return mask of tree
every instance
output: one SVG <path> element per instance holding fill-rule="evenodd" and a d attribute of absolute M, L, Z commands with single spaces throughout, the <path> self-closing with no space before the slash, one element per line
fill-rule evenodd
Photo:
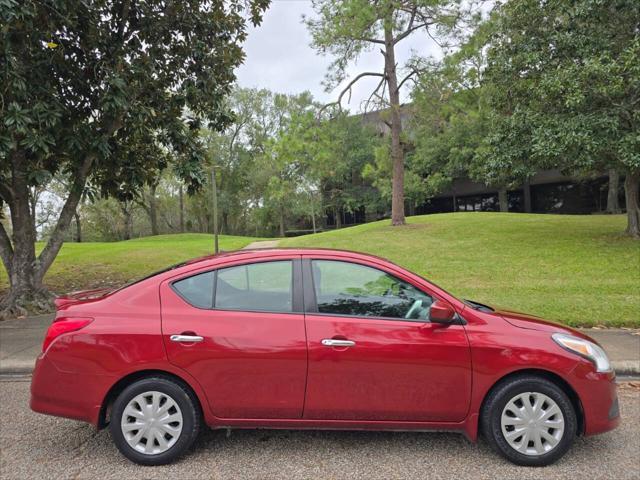
<path fill-rule="evenodd" d="M 466 17 L 459 0 L 382 0 L 374 2 L 367 0 L 313 0 L 313 7 L 319 19 L 305 19 L 313 40 L 313 46 L 322 53 L 328 52 L 336 57 L 327 79 L 327 90 L 331 90 L 345 79 L 347 66 L 353 62 L 364 52 L 379 47 L 384 58 L 384 71 L 365 71 L 352 78 L 338 96 L 336 104 L 341 105 L 342 99 L 361 78 L 374 77 L 381 79 L 365 105 L 365 111 L 372 101 L 375 106 L 389 109 L 389 124 L 391 141 L 390 152 L 392 167 L 392 226 L 405 224 L 404 201 L 404 147 L 402 143 L 402 125 L 400 95 L 401 88 L 418 72 L 408 64 L 408 72 L 401 72 L 404 76 L 399 78 L 396 57 L 396 46 L 415 32 L 422 32 L 440 45 L 445 45 Z"/>
<path fill-rule="evenodd" d="M 413 114 L 410 123 L 411 136 L 416 147 L 412 161 L 411 171 L 424 178 L 427 196 L 432 196 L 451 186 L 455 178 L 468 177 L 479 182 L 490 183 L 499 190 L 499 211 L 508 211 L 507 187 L 527 181 L 527 177 L 520 172 L 504 172 L 491 178 L 491 183 L 484 175 L 484 167 L 477 153 L 490 128 L 486 89 L 484 85 L 484 73 L 486 66 L 486 44 L 495 27 L 495 21 L 489 20 L 479 25 L 465 43 L 455 52 L 438 61 L 423 62 L 422 72 L 412 93 L 413 103 Z"/>
<path fill-rule="evenodd" d="M 640 206 L 638 201 L 640 177 L 640 38 L 638 31 L 640 4 L 633 0 L 554 0 L 542 3 L 537 0 L 513 0 L 502 6 L 496 13 L 497 27 L 488 44 L 486 81 L 489 103 L 492 111 L 491 128 L 479 150 L 479 157 L 485 166 L 485 176 L 489 181 L 507 174 L 526 174 L 541 168 L 552 168 L 581 173 L 613 169 L 624 173 L 627 216 L 627 234 L 640 238 Z"/>
<path fill-rule="evenodd" d="M 387 209 L 392 200 L 393 192 L 392 175 L 393 165 L 390 158 L 390 147 L 388 142 L 379 144 L 374 150 L 374 154 L 363 170 L 363 178 L 370 182 L 375 188 L 379 198 L 368 195 L 369 209 L 382 208 Z M 422 175 L 416 165 L 414 152 L 408 152 L 405 161 L 404 188 L 405 203 L 409 206 L 409 215 L 413 214 L 414 209 L 426 199 L 429 192 L 425 175 Z"/>
<path fill-rule="evenodd" d="M 233 112 L 234 121 L 224 131 L 218 132 L 204 128 L 199 131 L 199 140 L 204 147 L 208 172 L 215 167 L 218 189 L 218 199 L 222 231 L 228 233 L 257 235 L 260 229 L 270 233 L 282 222 L 270 200 L 274 200 L 276 185 L 272 183 L 269 196 L 267 191 L 270 175 L 277 175 L 279 159 L 268 156 L 274 154 L 274 142 L 289 129 L 293 118 L 312 106 L 311 96 L 306 92 L 296 95 L 278 94 L 265 89 L 255 89 L 235 88 L 226 101 L 227 108 Z M 203 190 L 189 198 L 189 211 L 198 219 L 198 223 L 204 225 L 211 222 L 211 185 L 207 182 Z M 297 200 L 292 196 L 279 197 L 286 203 L 284 218 L 289 216 Z M 261 210 L 261 214 L 256 214 L 255 210 Z"/>
<path fill-rule="evenodd" d="M 0 253 L 9 277 L 10 291 L 1 304 L 5 315 L 24 312 L 24 307 L 46 308 L 50 297 L 43 285 L 43 277 L 58 253 L 87 181 L 102 185 L 112 183 L 114 137 L 122 129 L 132 132 L 158 132 L 160 142 L 181 155 L 180 173 L 194 189 L 203 180 L 200 166 L 202 155 L 195 137 L 202 122 L 214 129 L 222 129 L 232 119 L 222 105 L 234 79 L 233 69 L 244 59 L 240 44 L 245 39 L 247 21 L 258 23 L 269 0 L 248 0 L 206 1 L 202 0 L 133 2 L 129 0 L 64 1 L 6 0 L 0 7 L 2 30 L 1 112 L 3 121 L 0 127 L 0 197 L 9 207 L 11 219 L 11 239 L 5 227 L 0 227 Z M 36 257 L 33 219 L 29 209 L 28 193 L 30 188 L 61 172 L 74 179 L 50 238 L 40 254 Z M 146 172 L 150 166 L 142 162 L 135 166 Z"/>
<path fill-rule="evenodd" d="M 96 171 L 95 175 L 99 176 L 100 192 L 103 197 L 115 197 L 120 203 L 121 209 L 125 219 L 125 239 L 130 239 L 133 227 L 132 213 L 134 204 L 142 208 L 148 216 L 151 229 L 151 235 L 159 235 L 158 224 L 156 191 L 162 172 L 171 164 L 176 162 L 177 158 L 169 153 L 166 145 L 171 143 L 163 142 L 158 131 L 146 128 L 131 128 L 123 127 L 110 140 L 111 159 L 108 172 Z"/>
<path fill-rule="evenodd" d="M 311 107 L 310 95 L 303 98 L 290 97 L 287 102 L 286 112 L 287 118 L 286 123 L 282 123 L 283 128 L 279 130 L 277 135 L 265 144 L 264 153 L 256 158 L 257 171 L 254 176 L 253 184 L 261 197 L 256 203 L 261 205 L 268 218 L 274 219 L 277 224 L 280 237 L 284 237 L 287 229 L 287 219 L 299 210 L 301 196 L 304 192 L 300 187 L 304 182 L 304 162 L 300 155 L 299 138 L 296 137 L 296 129 L 291 127 L 302 124 L 300 117 L 310 118 L 312 113 L 305 110 Z"/>
<path fill-rule="evenodd" d="M 296 95 L 274 94 L 270 92 L 259 103 L 247 130 L 247 140 L 250 153 L 254 160 L 250 174 L 250 194 L 247 203 L 260 212 L 254 218 L 267 227 L 276 226 L 280 236 L 285 236 L 288 219 L 299 211 L 300 191 L 298 187 L 303 178 L 302 159 L 297 157 L 296 137 L 293 131 L 303 116 L 309 118 L 317 109 L 310 94 L 306 92 Z"/>
<path fill-rule="evenodd" d="M 140 194 L 136 200 L 136 203 L 148 214 L 151 231 L 151 235 L 154 236 L 159 234 L 158 214 L 158 207 L 157 190 L 160 177 L 158 177 L 149 183 L 148 188 L 142 189 Z"/>
<path fill-rule="evenodd" d="M 227 100 L 227 106 L 233 112 L 234 120 L 222 133 L 203 128 L 200 134 L 201 140 L 205 146 L 206 155 L 212 169 L 215 165 L 218 187 L 218 202 L 221 215 L 221 232 L 226 233 L 242 233 L 246 224 L 247 203 L 255 157 L 264 151 L 261 143 L 256 152 L 252 152 L 255 148 L 253 135 L 260 130 L 259 116 L 273 99 L 273 94 L 266 90 L 235 88 Z M 201 202 L 203 209 L 208 210 L 210 206 L 211 191 L 204 192 L 207 197 Z M 262 138 L 265 133 L 261 132 L 257 135 Z"/>
<path fill-rule="evenodd" d="M 306 157 L 308 176 L 316 181 L 322 195 L 324 208 L 330 208 L 334 213 L 337 228 L 341 227 L 341 216 L 343 212 L 353 212 L 364 205 L 367 209 L 374 205 L 368 205 L 373 187 L 365 181 L 363 175 L 366 165 L 374 160 L 375 150 L 381 142 L 372 126 L 365 125 L 360 115 L 348 116 L 344 113 L 339 113 L 305 129 L 308 153 Z"/>

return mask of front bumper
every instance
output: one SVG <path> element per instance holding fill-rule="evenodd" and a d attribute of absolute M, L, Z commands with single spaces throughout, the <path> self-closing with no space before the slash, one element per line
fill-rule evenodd
<path fill-rule="evenodd" d="M 615 429 L 620 423 L 620 415 L 618 403 L 616 379 L 614 372 L 598 373 L 590 362 L 584 360 L 572 371 L 573 385 L 579 397 L 582 406 L 584 417 L 584 435 L 592 435 L 602 433 Z"/>

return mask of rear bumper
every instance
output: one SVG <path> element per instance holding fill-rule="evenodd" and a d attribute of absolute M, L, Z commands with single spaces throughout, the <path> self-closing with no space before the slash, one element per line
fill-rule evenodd
<path fill-rule="evenodd" d="M 587 361 L 577 366 L 573 373 L 576 380 L 575 387 L 582 405 L 584 416 L 584 435 L 593 435 L 606 432 L 614 429 L 620 424 L 620 417 L 618 404 L 617 389 L 614 372 L 602 373 L 595 372 L 593 366 Z"/>
<path fill-rule="evenodd" d="M 102 402 L 108 390 L 114 380 L 111 376 L 89 375 L 62 371 L 50 360 L 43 353 L 37 358 L 32 377 L 30 407 L 34 412 L 79 420 L 87 422 L 97 426 Z"/>

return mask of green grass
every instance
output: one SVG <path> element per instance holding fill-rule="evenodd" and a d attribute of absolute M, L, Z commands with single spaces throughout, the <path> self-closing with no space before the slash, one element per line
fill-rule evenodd
<path fill-rule="evenodd" d="M 624 216 L 575 216 L 480 213 L 471 212 L 410 217 L 405 227 L 391 227 L 388 220 L 324 233 L 281 240 L 281 246 L 310 246 L 349 249 L 380 255 L 422 275 L 460 297 L 527 312 L 576 326 L 598 325 L 640 327 L 640 242 L 622 236 L 626 221 Z M 119 242 L 66 243 L 44 280 L 52 291 L 59 293 L 80 289 L 121 284 L 183 260 L 212 253 L 212 236 L 204 234 L 182 234 L 151 237 Z M 221 236 L 220 247 L 224 250 L 236 250 L 260 238 Z M 7 288 L 6 271 L 0 267 L 0 291 Z"/>
<path fill-rule="evenodd" d="M 122 284 L 184 260 L 213 253 L 213 236 L 209 234 L 176 234 L 140 238 L 127 241 L 109 242 L 65 243 L 56 259 L 45 277 L 45 283 L 52 291 L 59 293 L 82 289 Z M 220 235 L 219 246 L 221 250 L 237 250 L 260 238 Z M 5 268 L 0 268 L 0 291 L 9 287 Z M 36 248 L 39 250 L 45 246 L 39 243 Z"/>
<path fill-rule="evenodd" d="M 349 249 L 380 255 L 429 279 L 457 296 L 535 314 L 575 326 L 593 326 L 597 325 L 640 327 L 640 242 L 622 236 L 626 221 L 624 216 L 572 216 L 468 212 L 411 217 L 405 227 L 391 227 L 388 220 L 345 229 L 283 240 L 281 246 L 307 246 Z"/>

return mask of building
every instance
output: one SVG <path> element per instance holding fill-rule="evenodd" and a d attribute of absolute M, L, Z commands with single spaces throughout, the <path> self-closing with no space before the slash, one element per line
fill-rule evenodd
<path fill-rule="evenodd" d="M 518 188 L 505 192 L 509 212 L 551 213 L 568 214 L 584 214 L 604 212 L 607 206 L 608 184 L 608 177 L 604 175 L 586 179 L 581 179 L 564 175 L 559 170 L 543 170 L 536 173 L 529 181 Z M 420 214 L 465 211 L 500 211 L 500 191 L 466 178 L 455 179 L 451 188 L 430 199 L 416 209 L 415 214 Z M 624 192 L 620 189 L 620 203 L 624 204 Z"/>

